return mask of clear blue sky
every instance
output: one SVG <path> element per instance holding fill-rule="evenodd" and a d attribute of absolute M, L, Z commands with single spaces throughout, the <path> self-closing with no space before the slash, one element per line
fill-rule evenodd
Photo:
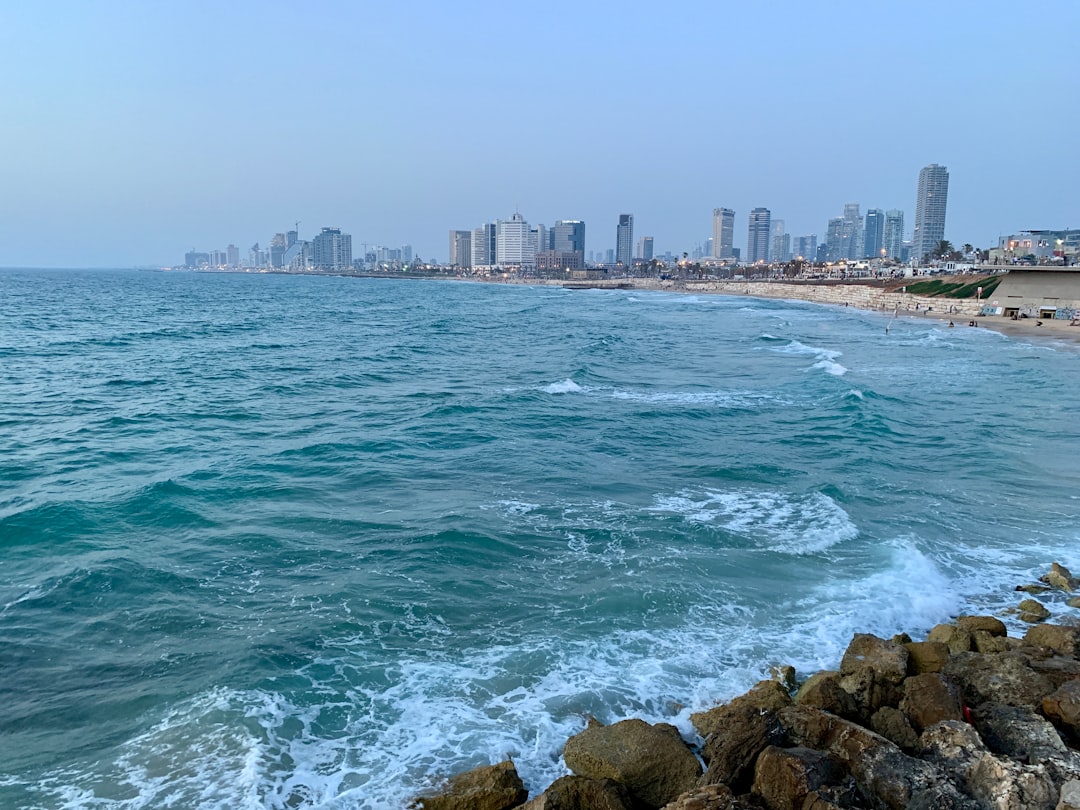
<path fill-rule="evenodd" d="M 946 237 L 987 247 L 1002 233 L 1025 228 L 1080 226 L 1080 162 L 1077 158 L 1080 1 L 945 0 L 883 3 L 795 2 L 410 2 L 54 2 L 6 3 L 0 18 L 0 266 L 119 266 L 181 263 L 185 250 L 263 245 L 298 219 L 304 237 L 329 224 L 343 227 L 359 243 L 412 244 L 420 257 L 446 259 L 448 229 L 469 228 L 519 211 L 532 223 L 585 219 L 588 250 L 614 248 L 617 214 L 633 212 L 636 236 L 654 235 L 658 252 L 688 250 L 711 234 L 711 210 L 718 205 L 736 209 L 736 245 L 744 244 L 748 209 L 763 204 L 795 234 L 818 233 L 846 202 L 904 210 L 911 231 L 918 171 L 929 162 L 945 164 L 951 175 Z"/>

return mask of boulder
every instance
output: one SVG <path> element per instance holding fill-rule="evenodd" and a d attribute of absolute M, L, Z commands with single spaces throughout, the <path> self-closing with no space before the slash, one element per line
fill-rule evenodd
<path fill-rule="evenodd" d="M 1023 592 L 1035 595 L 1041 594 L 1051 590 L 1049 586 L 1036 584 L 1024 584 L 1026 585 L 1016 586 L 1015 590 L 1018 592 Z"/>
<path fill-rule="evenodd" d="M 932 628 L 927 636 L 927 641 L 946 644 L 951 654 L 970 651 L 972 647 L 971 632 L 949 624 L 939 624 Z"/>
<path fill-rule="evenodd" d="M 787 689 L 778 680 L 764 680 L 759 682 L 746 693 L 721 706 L 691 715 L 691 722 L 700 735 L 706 739 L 716 731 L 724 728 L 732 717 L 737 717 L 747 709 L 773 712 L 792 703 L 791 697 Z"/>
<path fill-rule="evenodd" d="M 1023 650 L 1032 669 L 1046 677 L 1054 690 L 1070 680 L 1080 679 L 1080 662 L 1075 658 L 1052 655 L 1044 658 L 1040 655 L 1033 654 L 1033 648 L 1027 648 Z M 1047 648 L 1037 648 L 1042 651 Z"/>
<path fill-rule="evenodd" d="M 1060 791 L 1059 803 L 1054 810 L 1080 810 L 1080 780 L 1070 780 L 1063 785 Z"/>
<path fill-rule="evenodd" d="M 1025 599 L 1019 604 L 1018 608 L 1019 614 L 1018 618 L 1025 622 L 1034 624 L 1046 620 L 1051 614 L 1039 601 L 1032 599 Z"/>
<path fill-rule="evenodd" d="M 661 807 L 695 785 L 701 770 L 698 760 L 681 738 L 677 729 L 669 724 L 650 725 L 639 719 L 630 719 L 607 726 L 594 724 L 568 740 L 563 753 L 565 763 L 574 774 L 595 779 L 612 779 L 623 784 L 637 800 L 650 807 Z"/>
<path fill-rule="evenodd" d="M 1080 628 L 1051 624 L 1040 624 L 1029 628 L 1023 638 L 1025 645 L 1036 648 L 1043 648 L 1060 655 L 1067 657 L 1075 658 L 1080 645 Z"/>
<path fill-rule="evenodd" d="M 900 696 L 900 687 L 907 673 L 909 655 L 903 644 L 890 640 L 885 640 L 870 634 L 855 634 L 842 659 L 840 670 L 840 686 L 855 698 L 862 717 L 868 720 L 877 709 L 887 705 L 895 706 Z"/>
<path fill-rule="evenodd" d="M 963 720 L 962 708 L 956 686 L 941 673 L 928 673 L 908 678 L 904 683 L 904 694 L 899 707 L 914 729 L 920 733 L 936 723 L 946 720 Z"/>
<path fill-rule="evenodd" d="M 572 775 L 559 778 L 541 794 L 521 806 L 520 810 L 632 810 L 635 806 L 633 800 L 628 791 L 622 784 L 610 779 L 593 779 Z M 721 805 L 715 810 L 728 810 Z"/>
<path fill-rule="evenodd" d="M 978 630 L 973 632 L 972 639 L 974 651 L 985 654 L 994 654 L 1004 652 L 1010 649 L 1009 639 L 1004 636 L 994 635 L 987 631 L 983 630 Z"/>
<path fill-rule="evenodd" d="M 749 705 L 742 705 L 727 715 L 724 725 L 708 736 L 700 754 L 708 767 L 698 783 L 702 785 L 724 783 L 736 790 L 748 789 L 752 779 L 754 764 L 760 752 L 770 745 L 779 745 L 783 740 L 783 733 L 775 712 L 755 708 Z"/>
<path fill-rule="evenodd" d="M 1063 729 L 1075 739 L 1080 739 L 1080 681 L 1074 680 L 1063 684 L 1055 691 L 1043 698 L 1041 702 L 1041 708 L 1044 715 L 1059 728 Z"/>
<path fill-rule="evenodd" d="M 734 806 L 734 799 L 730 789 L 726 785 L 715 784 L 696 788 L 681 795 L 674 801 L 665 806 L 662 810 L 731 810 Z"/>
<path fill-rule="evenodd" d="M 975 707 L 987 703 L 996 703 L 1033 708 L 1040 705 L 1043 698 L 1052 691 L 1052 685 L 1046 677 L 1030 668 L 1022 654 L 1013 652 L 990 655 L 968 652 L 952 655 L 943 673 L 951 679 L 960 687 L 961 699 L 965 705 Z"/>
<path fill-rule="evenodd" d="M 907 753 L 913 753 L 918 744 L 918 735 L 905 715 L 901 710 L 891 707 L 882 707 L 871 717 L 870 724 L 871 730 L 891 741 Z"/>
<path fill-rule="evenodd" d="M 1068 569 L 1056 562 L 1054 562 L 1049 573 L 1039 578 L 1040 582 L 1044 582 L 1052 588 L 1069 592 L 1076 590 L 1080 583 L 1071 573 Z"/>
<path fill-rule="evenodd" d="M 973 634 L 979 631 L 989 632 L 991 636 L 1007 637 L 1007 630 L 1005 624 L 1000 620 L 991 616 L 979 616 L 961 615 L 957 620 L 956 625 L 959 629 L 966 630 Z"/>
<path fill-rule="evenodd" d="M 788 665 L 775 665 L 770 668 L 770 675 L 771 679 L 781 684 L 789 694 L 795 690 L 797 682 L 795 667 Z"/>
<path fill-rule="evenodd" d="M 974 725 L 984 743 L 994 754 L 1030 764 L 1036 764 L 1054 757 L 1064 758 L 1069 756 L 1069 750 L 1052 724 L 1029 708 L 989 704 L 980 708 L 974 715 Z"/>
<path fill-rule="evenodd" d="M 795 697 L 795 703 L 824 710 L 845 718 L 856 718 L 859 711 L 855 698 L 843 689 L 840 684 L 840 673 L 833 671 L 821 671 L 810 677 L 800 688 Z"/>
<path fill-rule="evenodd" d="M 476 768 L 451 778 L 441 793 L 435 796 L 421 797 L 417 800 L 417 805 L 424 810 L 508 810 L 519 806 L 527 799 L 528 795 L 512 761 L 508 760 L 497 764 Z"/>
<path fill-rule="evenodd" d="M 1080 608 L 1080 595 L 1075 597 L 1071 597 L 1066 601 L 1066 605 L 1073 608 Z"/>
<path fill-rule="evenodd" d="M 965 723 L 956 721 L 944 721 L 925 731 L 919 740 L 924 758 L 942 767 L 966 793 L 975 798 L 982 806 L 999 810 L 1053 810 L 1058 799 L 1058 791 L 1043 767 L 1024 765 L 996 757 L 986 748 L 975 729 Z"/>
<path fill-rule="evenodd" d="M 770 810 L 801 810 L 809 794 L 820 788 L 838 783 L 846 776 L 846 769 L 838 760 L 823 752 L 803 747 L 785 748 L 770 746 L 760 754 L 755 765 L 753 793 L 761 798 Z"/>
<path fill-rule="evenodd" d="M 950 652 L 948 644 L 935 641 L 925 641 L 923 642 L 912 642 L 904 645 L 909 654 L 908 672 L 912 675 L 916 675 L 931 672 L 941 672 L 948 660 Z"/>
<path fill-rule="evenodd" d="M 906 755 L 892 742 L 858 725 L 817 709 L 798 705 L 782 709 L 778 714 L 780 722 L 792 743 L 832 754 L 848 768 L 861 795 L 871 807 L 893 810 L 907 810 L 911 808 L 950 808 L 973 810 L 978 806 L 958 792 L 942 771 L 930 764 Z"/>

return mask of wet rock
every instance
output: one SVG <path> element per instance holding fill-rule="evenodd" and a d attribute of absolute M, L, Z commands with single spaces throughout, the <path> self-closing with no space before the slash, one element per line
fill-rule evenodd
<path fill-rule="evenodd" d="M 913 753 L 918 744 L 918 734 L 912 727 L 908 719 L 900 709 L 889 707 L 882 707 L 871 717 L 870 726 L 871 730 L 891 741 L 907 753 Z"/>
<path fill-rule="evenodd" d="M 801 810 L 809 794 L 817 789 L 840 782 L 846 775 L 846 770 L 838 760 L 823 752 L 803 747 L 785 748 L 770 746 L 761 753 L 756 761 L 753 789 L 753 793 L 760 797 L 770 810 Z"/>
<path fill-rule="evenodd" d="M 764 680 L 759 682 L 745 694 L 735 698 L 727 704 L 706 711 L 693 714 L 690 719 L 695 728 L 703 738 L 707 738 L 716 731 L 723 729 L 731 717 L 738 716 L 747 709 L 758 711 L 774 712 L 792 702 L 789 692 L 777 680 Z"/>
<path fill-rule="evenodd" d="M 923 757 L 945 769 L 965 791 L 984 806 L 998 810 L 1053 810 L 1058 797 L 1058 791 L 1044 768 L 1037 766 L 1027 766 L 994 756 L 985 746 L 974 728 L 962 722 L 944 721 L 925 731 L 920 739 Z"/>
<path fill-rule="evenodd" d="M 1049 586 L 1033 584 L 1024 584 L 1026 585 L 1016 586 L 1015 590 L 1019 592 L 1025 592 L 1034 595 L 1038 595 L 1046 592 L 1050 590 Z"/>
<path fill-rule="evenodd" d="M 778 714 L 782 726 L 793 743 L 832 754 L 850 770 L 860 794 L 871 807 L 906 810 L 910 808 L 961 808 L 973 810 L 978 806 L 958 792 L 942 771 L 930 764 L 906 755 L 892 742 L 858 725 L 817 709 L 798 705 L 782 709 Z"/>
<path fill-rule="evenodd" d="M 990 655 L 969 652 L 952 655 L 943 673 L 954 681 L 960 688 L 961 698 L 964 704 L 973 707 L 986 703 L 996 703 L 1033 708 L 1039 706 L 1043 698 L 1052 691 L 1052 685 L 1046 677 L 1030 668 L 1024 656 L 1016 652 L 1008 652 L 995 655 Z"/>
<path fill-rule="evenodd" d="M 789 694 L 795 690 L 797 682 L 795 667 L 788 665 L 775 665 L 770 668 L 770 675 L 771 679 L 781 684 Z"/>
<path fill-rule="evenodd" d="M 933 725 L 944 720 L 963 720 L 962 709 L 959 697 L 959 691 L 953 683 L 940 673 L 928 673 L 908 678 L 904 683 L 904 695 L 900 703 L 900 709 L 916 731 L 921 732 Z"/>
<path fill-rule="evenodd" d="M 795 697 L 795 703 L 824 710 L 845 718 L 853 718 L 858 715 L 859 709 L 856 699 L 841 687 L 840 673 L 833 671 L 822 671 L 811 676 L 800 688 Z"/>
<path fill-rule="evenodd" d="M 972 637 L 973 647 L 976 652 L 987 654 L 994 654 L 1007 651 L 1010 647 L 1008 637 L 994 635 L 987 631 L 983 630 L 978 630 L 973 632 Z"/>
<path fill-rule="evenodd" d="M 925 641 L 923 642 L 912 642 L 904 645 L 909 654 L 908 672 L 912 675 L 922 674 L 932 672 L 941 672 L 948 660 L 950 652 L 948 644 L 935 641 Z"/>
<path fill-rule="evenodd" d="M 595 779 L 612 779 L 623 784 L 637 800 L 651 807 L 661 807 L 695 785 L 701 770 L 697 759 L 681 738 L 676 728 L 668 724 L 650 725 L 639 719 L 629 719 L 609 726 L 593 725 L 571 738 L 566 744 L 563 754 L 566 764 L 574 774 Z"/>
<path fill-rule="evenodd" d="M 1075 597 L 1071 597 L 1066 601 L 1066 605 L 1073 608 L 1080 608 L 1080 596 Z"/>
<path fill-rule="evenodd" d="M 1053 588 L 1070 592 L 1075 591 L 1080 584 L 1080 581 L 1073 577 L 1071 573 L 1068 569 L 1056 562 L 1051 565 L 1051 571 L 1040 578 L 1040 582 L 1043 582 Z"/>
<path fill-rule="evenodd" d="M 440 795 L 418 798 L 417 805 L 424 810 L 507 810 L 518 806 L 527 799 L 528 795 L 513 763 L 508 760 L 497 764 L 474 769 L 451 778 Z"/>
<path fill-rule="evenodd" d="M 696 788 L 681 795 L 674 801 L 664 806 L 663 810 L 733 810 L 734 800 L 731 790 L 725 785 L 715 784 Z"/>
<path fill-rule="evenodd" d="M 882 639 L 870 634 L 855 634 L 842 659 L 840 670 L 840 686 L 855 698 L 863 718 L 868 720 L 877 709 L 887 705 L 895 706 L 900 696 L 900 688 L 907 673 L 909 654 L 903 645 L 894 641 Z"/>
<path fill-rule="evenodd" d="M 781 744 L 784 738 L 776 713 L 743 704 L 728 713 L 722 726 L 708 736 L 700 754 L 708 767 L 698 783 L 702 785 L 724 783 L 736 790 L 748 789 L 752 780 L 754 765 L 759 753 L 769 746 Z"/>
<path fill-rule="evenodd" d="M 1000 620 L 991 616 L 979 616 L 961 615 L 957 620 L 956 625 L 959 629 L 966 630 L 974 635 L 976 632 L 983 631 L 988 632 L 991 636 L 1002 637 L 1007 636 L 1007 630 L 1005 624 Z"/>
<path fill-rule="evenodd" d="M 629 792 L 622 784 L 610 779 L 593 779 L 572 775 L 559 778 L 541 794 L 521 806 L 520 810 L 634 810 L 635 804 Z M 728 810 L 722 804 L 714 808 L 703 805 L 702 810 Z"/>
<path fill-rule="evenodd" d="M 1023 621 L 1029 623 L 1036 623 L 1041 622 L 1048 618 L 1052 614 L 1041 603 L 1033 599 L 1024 599 L 1018 607 L 1019 613 L 1018 618 Z"/>
<path fill-rule="evenodd" d="M 932 628 L 927 637 L 927 641 L 946 644 L 951 654 L 970 651 L 972 647 L 972 638 L 970 632 L 949 624 L 939 624 Z"/>
<path fill-rule="evenodd" d="M 1052 693 L 1043 698 L 1041 705 L 1042 713 L 1056 726 L 1064 730 L 1075 739 L 1080 739 L 1080 681 L 1073 680 L 1065 683 Z"/>
<path fill-rule="evenodd" d="M 1023 638 L 1025 645 L 1036 648 L 1044 648 L 1063 656 L 1075 658 L 1080 645 L 1080 628 L 1050 624 L 1041 624 L 1032 627 L 1027 630 Z"/>

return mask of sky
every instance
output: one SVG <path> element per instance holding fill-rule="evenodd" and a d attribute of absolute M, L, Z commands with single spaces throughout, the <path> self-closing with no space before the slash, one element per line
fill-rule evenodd
<path fill-rule="evenodd" d="M 913 229 L 917 174 L 928 163 L 944 164 L 950 174 L 946 237 L 958 245 L 993 246 L 999 235 L 1024 229 L 1080 227 L 1079 1 L 949 0 L 876 3 L 719 1 L 435 2 L 114 1 L 8 3 L 0 8 L 0 266 L 86 267 L 181 265 L 185 251 L 263 245 L 298 222 L 302 239 L 332 225 L 352 234 L 354 255 L 367 245 L 412 245 L 418 257 L 446 260 L 449 229 L 470 229 L 518 211 L 532 224 L 584 219 L 587 251 L 613 248 L 619 213 L 635 214 L 635 237 L 653 235 L 657 253 L 688 251 L 711 235 L 713 207 L 736 211 L 736 246 L 745 246 L 749 209 L 765 205 L 795 236 L 814 233 L 823 241 L 828 218 L 841 215 L 845 203 L 904 210 L 906 231 Z"/>

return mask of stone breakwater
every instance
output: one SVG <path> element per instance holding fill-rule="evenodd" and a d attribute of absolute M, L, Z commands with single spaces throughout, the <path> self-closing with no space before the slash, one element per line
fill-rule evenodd
<path fill-rule="evenodd" d="M 1080 585 L 1068 570 L 1057 564 L 1039 583 L 1017 587 L 1028 594 L 1013 614 L 1030 625 L 1021 636 L 1010 636 L 1005 623 L 993 616 L 959 616 L 955 622 L 934 627 L 923 641 L 913 641 L 906 633 L 887 639 L 856 633 L 836 670 L 818 672 L 798 685 L 791 667 L 775 667 L 773 679 L 760 682 L 743 696 L 690 717 L 701 739 L 689 744 L 673 726 L 631 719 L 605 726 L 595 721 L 567 742 L 562 756 L 572 774 L 559 779 L 532 800 L 510 760 L 451 778 L 440 794 L 419 798 L 414 806 L 423 810 L 830 810 L 842 809 L 1080 810 L 1080 626 L 1043 623 L 1049 612 L 1041 601 L 1079 606 L 1072 594 Z"/>

